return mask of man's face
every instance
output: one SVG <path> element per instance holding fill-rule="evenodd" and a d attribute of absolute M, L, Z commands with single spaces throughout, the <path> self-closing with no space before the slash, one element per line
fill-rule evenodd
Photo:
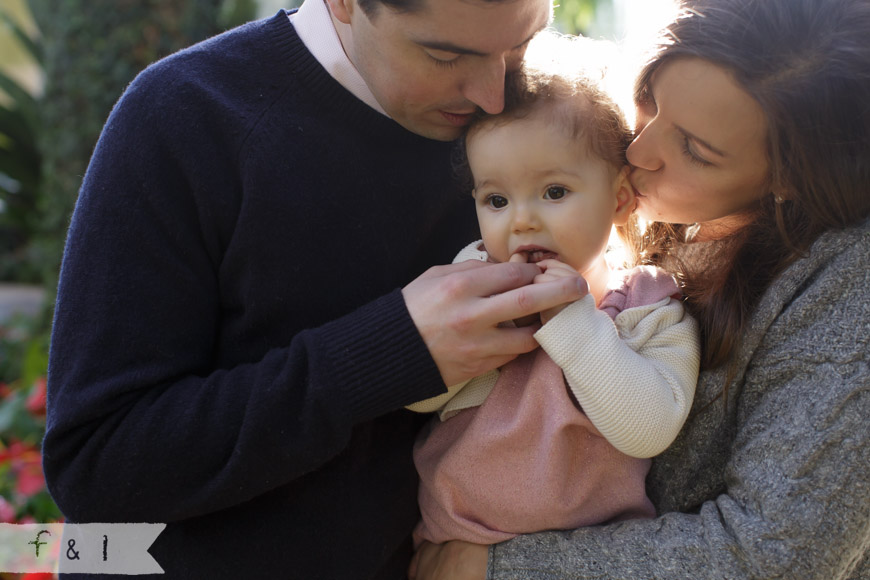
<path fill-rule="evenodd" d="M 344 49 L 382 107 L 392 118 L 410 131 L 429 138 L 446 141 L 457 138 L 478 107 L 488 113 L 499 113 L 503 107 L 505 73 L 519 67 L 529 40 L 550 22 L 552 0 L 423 0 L 418 8 L 409 12 L 399 12 L 380 4 L 369 17 L 354 0 L 328 0 L 335 18 L 350 25 L 352 38 L 342 38 Z"/>

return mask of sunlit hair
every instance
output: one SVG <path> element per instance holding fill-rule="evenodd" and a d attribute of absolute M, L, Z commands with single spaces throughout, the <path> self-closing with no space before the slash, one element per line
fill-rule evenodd
<path fill-rule="evenodd" d="M 505 105 L 503 111 L 495 115 L 479 114 L 469 127 L 461 143 L 457 159 L 457 170 L 465 185 L 470 189 L 472 182 L 465 151 L 466 144 L 481 130 L 529 117 L 539 119 L 570 139 L 582 142 L 590 153 L 608 163 L 615 173 L 627 164 L 625 153 L 633 135 L 621 110 L 602 85 L 603 76 L 606 71 L 591 65 L 599 42 L 588 39 L 571 38 L 547 32 L 539 34 L 530 47 L 521 70 L 507 76 L 505 90 Z"/>
<path fill-rule="evenodd" d="M 682 2 L 684 13 L 669 26 L 655 55 L 640 74 L 635 93 L 636 102 L 644 103 L 653 74 L 665 63 L 684 57 L 698 57 L 726 69 L 746 92 L 758 102 L 766 117 L 770 194 L 747 212 L 748 224 L 722 244 L 721 254 L 708 271 L 684 271 L 684 287 L 688 308 L 700 321 L 704 340 L 703 368 L 715 368 L 731 361 L 745 329 L 746 322 L 771 282 L 794 260 L 805 254 L 815 239 L 824 232 L 861 223 L 870 212 L 870 2 L 864 0 L 689 0 Z M 685 242 L 691 226 L 654 223 L 633 232 L 640 262 L 661 263 L 674 248 Z"/>

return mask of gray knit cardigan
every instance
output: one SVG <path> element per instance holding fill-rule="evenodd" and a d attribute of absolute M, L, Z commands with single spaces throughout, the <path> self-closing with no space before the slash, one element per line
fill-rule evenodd
<path fill-rule="evenodd" d="M 796 262 L 769 288 L 751 319 L 742 345 L 736 356 L 737 372 L 726 401 L 709 402 L 723 389 L 725 370 L 701 373 L 692 413 L 676 442 L 655 460 L 647 481 L 649 493 L 661 516 L 652 520 L 637 520 L 567 532 L 546 532 L 520 537 L 490 548 L 488 580 L 533 579 L 706 579 L 781 578 L 791 580 L 870 579 L 870 369 L 867 361 L 870 339 L 870 221 L 856 228 L 824 234 L 814 245 L 809 256 Z"/>

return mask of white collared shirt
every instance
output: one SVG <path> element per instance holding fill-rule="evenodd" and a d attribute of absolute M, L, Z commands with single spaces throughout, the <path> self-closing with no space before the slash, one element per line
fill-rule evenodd
<path fill-rule="evenodd" d="M 358 71 L 348 57 L 344 50 L 335 26 L 349 27 L 349 25 L 333 21 L 324 0 L 305 0 L 301 7 L 289 17 L 301 40 L 317 60 L 336 81 L 358 98 L 380 113 L 388 116 L 378 102 Z"/>

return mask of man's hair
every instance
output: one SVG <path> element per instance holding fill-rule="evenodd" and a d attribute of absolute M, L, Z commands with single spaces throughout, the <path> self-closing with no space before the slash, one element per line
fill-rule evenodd
<path fill-rule="evenodd" d="M 357 0 L 358 4 L 363 11 L 370 19 L 375 17 L 378 11 L 382 5 L 396 12 L 414 12 L 418 10 L 428 1 L 438 2 L 443 0 Z M 483 2 L 498 2 L 506 0 L 479 0 Z"/>
<path fill-rule="evenodd" d="M 654 72 L 666 63 L 682 58 L 699 58 L 723 68 L 760 106 L 766 117 L 770 188 L 785 202 L 777 203 L 773 194 L 765 196 L 751 212 L 750 224 L 732 236 L 715 266 L 705 272 L 688 274 L 684 283 L 688 307 L 701 323 L 704 339 L 704 368 L 713 368 L 727 362 L 734 353 L 746 323 L 765 289 L 791 262 L 804 253 L 822 232 L 863 222 L 870 213 L 870 44 L 870 2 L 866 0 L 683 0 L 684 13 L 666 29 L 656 53 L 639 76 L 634 98 L 641 104 L 646 98 Z M 686 227 L 654 223 L 645 229 L 642 258 L 655 263 L 685 239 Z"/>

